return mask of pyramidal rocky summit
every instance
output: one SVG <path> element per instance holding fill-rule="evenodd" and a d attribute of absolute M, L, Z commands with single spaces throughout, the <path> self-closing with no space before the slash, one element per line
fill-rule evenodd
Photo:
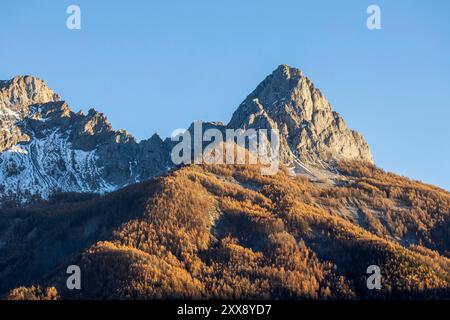
<path fill-rule="evenodd" d="M 42 80 L 31 76 L 19 76 L 7 81 L 0 81 L 0 205 L 6 201 L 24 204 L 36 199 L 47 199 L 55 192 L 77 192 L 100 193 L 110 192 L 131 184 L 143 181 L 168 171 L 173 166 L 170 156 L 172 141 L 168 139 L 163 140 L 155 133 L 151 138 L 139 142 L 125 130 L 114 130 L 104 114 L 92 109 L 86 114 L 75 112 Z M 281 64 L 255 88 L 237 108 L 228 124 L 208 123 L 221 129 L 278 129 L 280 133 L 280 160 L 299 173 L 333 172 L 333 162 L 342 159 L 354 159 L 374 163 L 368 144 L 360 133 L 348 128 L 340 115 L 334 111 L 326 98 L 300 70 Z"/>

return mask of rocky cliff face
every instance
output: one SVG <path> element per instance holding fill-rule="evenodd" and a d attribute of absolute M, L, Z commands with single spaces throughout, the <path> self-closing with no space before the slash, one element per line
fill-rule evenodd
<path fill-rule="evenodd" d="M 73 113 L 65 101 L 59 101 L 59 97 L 39 79 L 27 76 L 0 82 L 0 127 L 2 131 L 0 142 L 0 200 L 12 200 L 18 202 L 25 202 L 35 197 L 46 198 L 56 191 L 73 192 L 87 192 L 102 193 L 112 191 L 129 184 L 141 181 L 165 171 L 168 165 L 168 153 L 162 140 L 156 135 L 147 140 L 138 143 L 133 137 L 123 130 L 115 131 L 104 115 L 91 108 L 86 116 L 81 112 Z"/>
<path fill-rule="evenodd" d="M 54 102 L 59 100 L 59 96 L 52 91 L 42 80 L 29 76 L 23 77 L 16 77 L 8 81 L 0 81 L 0 153 L 19 142 L 25 141 L 29 141 L 30 137 L 21 130 L 19 126 L 14 126 L 15 122 L 21 120 L 29 114 L 29 106 L 39 103 Z"/>
<path fill-rule="evenodd" d="M 86 114 L 72 112 L 68 105 L 41 80 L 30 75 L 0 82 L 0 202 L 12 200 L 24 203 L 33 198 L 46 198 L 56 191 L 101 193 L 109 192 L 130 184 L 145 180 L 166 171 L 171 167 L 170 152 L 174 144 L 170 139 L 162 140 L 156 133 L 150 139 L 138 142 L 124 130 L 115 131 L 104 115 L 92 109 Z M 214 127 L 223 132 L 227 129 L 278 129 L 280 133 L 280 152 L 282 163 L 289 165 L 293 163 L 313 167 L 329 168 L 336 159 L 356 159 L 372 163 L 372 157 L 367 143 L 359 133 L 348 128 L 338 113 L 334 112 L 326 98 L 300 70 L 282 64 L 259 85 L 239 106 L 227 126 L 220 123 L 205 123 L 203 129 Z"/>
<path fill-rule="evenodd" d="M 270 75 L 245 99 L 234 113 L 227 127 L 234 128 L 255 128 L 278 129 L 280 133 L 281 155 L 285 163 L 290 163 L 295 159 L 314 165 L 320 162 L 326 162 L 337 159 L 356 159 L 373 163 L 372 156 L 368 145 L 361 134 L 348 128 L 340 115 L 332 110 L 330 103 L 308 78 L 304 76 L 300 70 L 282 64 Z"/>

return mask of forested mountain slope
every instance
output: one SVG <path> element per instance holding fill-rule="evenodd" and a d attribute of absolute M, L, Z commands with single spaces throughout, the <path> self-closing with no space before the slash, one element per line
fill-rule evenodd
<path fill-rule="evenodd" d="M 179 168 L 161 177 L 102 196 L 60 195 L 57 201 L 44 202 L 27 209 L 4 209 L 0 214 L 0 255 L 2 259 L 0 266 L 1 290 L 7 298 L 94 298 L 146 299 L 159 298 L 278 298 L 282 299 L 315 298 L 449 298 L 450 272 L 449 220 L 450 194 L 440 189 L 385 172 L 370 164 L 344 161 L 337 164 L 340 173 L 332 183 L 320 183 L 292 173 L 286 168 L 273 176 L 261 176 L 258 165 L 195 165 Z M 79 265 L 82 273 L 82 290 L 66 289 L 66 267 L 73 264 Z M 371 265 L 379 265 L 382 275 L 382 290 L 368 290 L 366 269 Z"/>

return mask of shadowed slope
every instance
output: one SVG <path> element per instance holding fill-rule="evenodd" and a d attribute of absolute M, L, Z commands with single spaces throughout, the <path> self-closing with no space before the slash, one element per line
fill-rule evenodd
<path fill-rule="evenodd" d="M 411 214 L 412 225 L 429 226 L 430 241 L 410 245 L 388 233 L 374 231 L 371 223 L 360 223 L 356 212 L 345 210 L 349 204 L 364 203 L 373 209 L 378 200 L 372 203 L 365 197 L 366 189 L 350 188 L 351 184 L 358 184 L 361 172 L 370 179 L 369 184 L 373 186 L 383 181 L 385 188 L 399 188 L 399 193 L 382 198 L 386 201 L 401 199 L 411 193 L 427 192 L 423 201 L 437 200 L 443 211 L 427 210 L 440 222 L 448 218 L 448 208 L 443 208 L 450 198 L 446 192 L 360 164 L 344 163 L 339 168 L 348 175 L 342 177 L 342 186 L 318 186 L 301 177 L 292 176 L 285 170 L 274 176 L 260 176 L 260 166 L 190 166 L 179 169 L 156 181 L 156 193 L 150 195 L 143 188 L 141 209 L 122 223 L 111 227 L 111 232 L 96 236 L 98 242 L 76 254 L 60 260 L 60 265 L 45 277 L 22 283 L 16 280 L 16 285 L 32 283 L 56 287 L 62 298 L 124 298 L 129 299 L 174 298 L 420 298 L 449 297 L 450 261 L 446 256 L 449 248 L 435 232 L 436 225 L 426 225 L 427 216 Z M 70 291 L 65 288 L 66 275 L 65 270 L 70 263 L 81 267 L 83 283 L 81 291 Z M 379 265 L 382 273 L 382 290 L 368 290 L 366 284 L 368 265 Z M 104 207 L 121 193 L 112 193 L 109 198 L 92 199 L 89 208 L 102 201 Z M 32 289 L 20 288 L 11 293 L 10 298 L 18 298 Z M 442 232 L 448 232 L 448 224 L 439 225 Z M 379 224 L 383 226 L 387 215 L 379 218 Z M 120 192 L 135 194 L 128 188 Z M 347 193 L 345 200 L 338 192 Z M 81 226 L 87 226 L 81 219 Z M 104 211 L 97 205 L 96 210 Z"/>

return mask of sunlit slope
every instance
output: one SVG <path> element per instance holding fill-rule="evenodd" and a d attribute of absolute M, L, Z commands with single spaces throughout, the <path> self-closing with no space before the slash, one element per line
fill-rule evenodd
<path fill-rule="evenodd" d="M 314 183 L 304 177 L 291 175 L 286 169 L 273 176 L 261 176 L 259 166 L 186 166 L 148 183 L 135 185 L 110 195 L 75 202 L 76 210 L 43 203 L 35 214 L 37 220 L 44 219 L 46 224 L 20 228 L 21 247 L 16 244 L 16 252 L 9 256 L 10 261 L 23 258 L 29 241 L 38 249 L 38 244 L 49 240 L 51 232 L 40 232 L 45 228 L 53 228 L 64 234 L 73 232 L 76 220 L 79 240 L 86 244 L 85 248 L 53 259 L 54 267 L 48 272 L 22 282 L 18 276 L 10 284 L 43 287 L 21 288 L 10 291 L 9 298 L 53 296 L 54 290 L 45 293 L 45 287 L 55 287 L 61 298 L 113 298 L 136 299 L 169 298 L 278 298 L 282 299 L 303 298 L 319 299 L 342 298 L 450 298 L 449 221 L 450 194 L 440 189 L 384 172 L 370 165 L 352 162 L 338 164 L 341 175 L 332 184 Z M 66 289 L 66 267 L 72 264 L 80 265 L 82 273 L 82 291 Z M 368 290 L 366 268 L 371 265 L 379 265 L 382 275 L 382 290 Z M 99 232 L 88 223 L 93 216 L 111 220 L 109 231 Z M 33 268 L 26 260 L 18 269 L 32 269 L 51 252 L 41 252 L 42 256 L 34 257 Z M 2 214 L 2 220 L 25 219 L 21 210 Z M 18 273 L 2 264 L 2 277 Z M 39 239 L 27 240 L 31 232 L 37 233 Z M 9 243 L 1 249 L 2 253 L 13 245 Z M 71 241 L 66 235 L 61 244 Z M 52 221 L 61 221 L 52 227 Z"/>

